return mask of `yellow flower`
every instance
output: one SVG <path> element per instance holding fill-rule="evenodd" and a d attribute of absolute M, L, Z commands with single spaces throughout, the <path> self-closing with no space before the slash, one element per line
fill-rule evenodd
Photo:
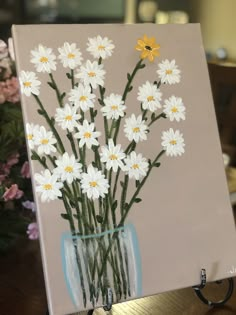
<path fill-rule="evenodd" d="M 138 39 L 137 43 L 136 50 L 141 51 L 141 59 L 145 59 L 148 58 L 150 62 L 154 61 L 154 58 L 160 55 L 159 48 L 160 50 L 160 45 L 156 43 L 156 39 L 154 37 L 148 38 L 147 35 L 143 35 L 145 36 L 141 39 Z"/>

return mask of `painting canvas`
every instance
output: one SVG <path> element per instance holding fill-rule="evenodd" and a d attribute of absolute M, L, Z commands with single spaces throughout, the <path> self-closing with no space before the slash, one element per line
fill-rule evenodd
<path fill-rule="evenodd" d="M 50 314 L 61 315 L 106 305 L 108 293 L 113 295 L 113 303 L 125 301 L 198 284 L 201 268 L 206 268 L 208 281 L 231 277 L 236 271 L 235 232 L 233 216 L 229 199 L 206 63 L 199 25 L 165 25 L 142 24 L 138 25 L 53 25 L 13 26 L 13 33 L 17 66 L 21 88 L 23 114 L 40 231 L 41 249 Z"/>

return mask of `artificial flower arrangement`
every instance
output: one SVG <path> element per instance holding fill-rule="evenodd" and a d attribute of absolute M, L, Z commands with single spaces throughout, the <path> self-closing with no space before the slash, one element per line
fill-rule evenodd
<path fill-rule="evenodd" d="M 37 73 L 48 75 L 49 82 L 40 81 L 37 74 L 31 71 L 21 71 L 20 76 L 21 91 L 27 97 L 33 97 L 38 107 L 38 114 L 44 118 L 45 124 L 40 125 L 33 121 L 26 122 L 26 131 L 31 159 L 40 163 L 43 171 L 34 174 L 35 188 L 43 204 L 59 199 L 64 206 L 64 212 L 59 215 L 69 223 L 70 235 L 63 238 L 67 243 L 64 249 L 63 265 L 70 265 L 70 270 L 64 270 L 65 276 L 69 282 L 71 297 L 76 306 L 88 307 L 88 303 L 94 307 L 101 298 L 103 305 L 106 301 L 107 288 L 112 288 L 114 300 L 119 301 L 137 295 L 135 281 L 138 281 L 130 273 L 136 262 L 129 262 L 133 246 L 124 241 L 129 233 L 125 222 L 134 205 L 142 201 L 140 197 L 141 191 L 151 173 L 160 167 L 161 157 L 165 154 L 171 157 L 181 156 L 186 149 L 182 132 L 171 128 L 161 133 L 162 146 L 153 161 L 138 151 L 139 142 L 148 140 L 148 136 L 152 129 L 152 125 L 163 119 L 180 122 L 185 120 L 185 108 L 182 98 L 174 95 L 162 102 L 161 86 L 165 84 L 170 85 L 180 83 L 181 75 L 175 60 L 165 60 L 158 63 L 156 82 L 145 81 L 138 89 L 137 102 L 140 107 L 140 114 L 127 117 L 126 112 L 129 94 L 133 88 L 134 79 L 138 71 L 145 71 L 146 62 L 153 62 L 160 54 L 160 46 L 155 39 L 145 36 L 138 40 L 135 48 L 140 54 L 133 70 L 127 74 L 127 80 L 122 93 L 106 95 L 105 80 L 105 61 L 112 56 L 115 46 L 112 40 L 99 36 L 88 39 L 87 52 L 91 54 L 94 60 L 83 61 L 81 50 L 75 43 L 65 42 L 58 50 L 58 57 L 54 54 L 53 50 L 41 44 L 31 50 L 31 62 L 35 67 Z M 55 93 L 58 104 L 53 117 L 48 114 L 47 107 L 40 95 L 40 87 L 52 89 Z M 56 70 L 58 60 L 66 70 L 66 75 L 71 85 L 71 89 L 63 93 L 53 74 Z M 97 130 L 96 119 L 100 116 L 103 120 L 104 130 Z M 125 137 L 129 140 L 126 148 L 119 143 L 119 137 Z M 129 188 L 133 192 L 131 198 L 127 199 Z M 61 136 L 64 132 L 67 138 L 63 142 Z M 76 267 L 78 272 L 77 283 L 75 283 Z"/>
<path fill-rule="evenodd" d="M 25 138 L 21 110 L 19 85 L 15 70 L 13 49 L 11 39 L 9 39 L 9 48 L 4 41 L 0 40 L 0 118 L 1 122 L 0 127 L 0 218 L 0 251 L 5 251 L 21 236 L 27 236 L 28 233 L 30 239 L 38 239 L 38 230 L 35 218 L 35 205 L 33 199 L 32 189 L 30 175 L 29 164 L 27 158 L 27 154 Z"/>

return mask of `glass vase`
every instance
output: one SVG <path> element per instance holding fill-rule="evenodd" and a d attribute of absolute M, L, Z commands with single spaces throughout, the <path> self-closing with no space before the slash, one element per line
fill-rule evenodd
<path fill-rule="evenodd" d="M 121 227 L 95 234 L 87 235 L 79 235 L 68 233 L 63 233 L 61 241 L 61 250 L 63 270 L 68 292 L 73 303 L 80 310 L 93 308 L 97 306 L 106 305 L 106 298 L 108 289 L 112 290 L 114 303 L 141 296 L 142 285 L 141 262 L 137 236 L 135 228 L 132 224 L 128 224 Z"/>

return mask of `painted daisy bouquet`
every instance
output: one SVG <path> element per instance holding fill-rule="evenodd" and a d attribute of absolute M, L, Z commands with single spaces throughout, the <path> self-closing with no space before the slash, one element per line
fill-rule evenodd
<path fill-rule="evenodd" d="M 170 128 L 160 134 L 162 146 L 153 161 L 138 151 L 138 142 L 147 141 L 153 126 L 161 119 L 180 122 L 185 120 L 185 108 L 182 98 L 174 95 L 163 101 L 161 87 L 165 84 L 176 84 L 180 82 L 181 74 L 175 60 L 164 60 L 158 63 L 155 69 L 157 79 L 153 82 L 147 81 L 138 87 L 137 101 L 140 105 L 140 114 L 127 117 L 126 110 L 129 105 L 128 97 L 133 88 L 134 78 L 139 71 L 145 71 L 146 62 L 153 62 L 160 54 L 160 45 L 156 43 L 156 39 L 145 36 L 138 40 L 135 49 L 141 54 L 137 54 L 137 63 L 127 75 L 127 79 L 122 92 L 106 95 L 105 80 L 106 71 L 105 66 L 106 60 L 112 56 L 115 46 L 112 40 L 99 36 L 88 39 L 86 51 L 91 54 L 92 59 L 84 61 L 79 47 L 74 43 L 65 42 L 58 50 L 56 55 L 52 49 L 40 44 L 32 50 L 30 62 L 35 66 L 36 72 L 28 71 L 21 71 L 20 76 L 21 91 L 25 96 L 33 98 L 39 115 L 44 118 L 45 124 L 41 125 L 31 121 L 26 123 L 26 132 L 32 160 L 39 162 L 43 171 L 34 175 L 36 190 L 43 203 L 60 199 L 65 207 L 61 217 L 67 221 L 71 232 L 76 260 L 80 276 L 80 283 L 84 307 L 89 299 L 94 306 L 101 295 L 104 301 L 107 288 L 111 287 L 113 282 L 113 293 L 117 301 L 131 296 L 128 258 L 129 253 L 118 237 L 119 231 L 125 224 L 128 215 L 135 204 L 141 202 L 141 191 L 152 172 L 160 166 L 160 159 L 165 154 L 170 157 L 181 156 L 184 152 L 185 143 L 181 131 Z M 40 95 L 41 85 L 56 95 L 58 105 L 52 118 L 47 111 L 48 106 Z M 63 66 L 71 87 L 68 91 L 62 91 L 54 75 L 60 63 Z M 88 235 L 102 235 L 108 230 L 114 232 L 105 240 L 90 240 Z M 103 131 L 97 128 L 96 121 L 99 116 L 103 118 Z M 129 140 L 126 148 L 119 143 L 119 137 L 125 137 Z M 84 243 L 85 247 L 82 258 L 79 251 Z M 130 187 L 133 194 L 128 198 Z M 109 267 L 113 276 L 108 276 Z M 62 133 L 66 136 L 62 142 Z M 42 81 L 37 77 L 43 78 L 48 77 Z M 85 292 L 88 282 L 88 293 Z"/>
<path fill-rule="evenodd" d="M 22 116 L 20 102 L 20 97 L 19 84 L 16 75 L 12 42 L 10 38 L 8 45 L 0 39 L 0 132 L 0 225 L 0 251 L 4 251 L 14 244 L 19 237 L 29 235 L 30 240 L 38 238 L 38 232 L 37 225 L 35 221 L 35 206 L 33 200 L 31 181 L 30 177 L 29 164 L 27 160 L 27 154 Z"/>

